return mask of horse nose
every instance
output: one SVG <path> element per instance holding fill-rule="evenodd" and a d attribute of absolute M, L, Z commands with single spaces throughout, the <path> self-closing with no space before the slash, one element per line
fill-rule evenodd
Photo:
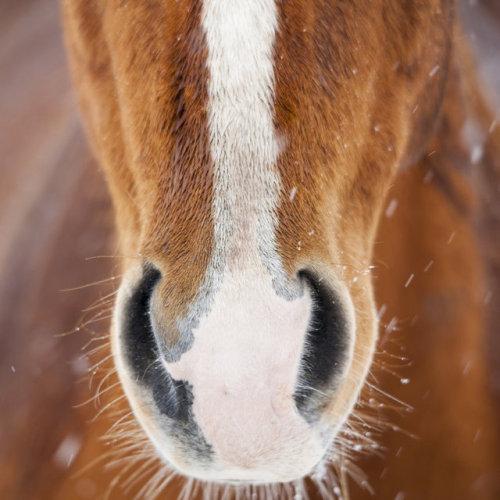
<path fill-rule="evenodd" d="M 270 279 L 267 288 L 259 283 L 227 283 L 227 291 L 223 284 L 210 313 L 200 318 L 191 344 L 179 357 L 173 356 L 164 338 L 168 336 L 163 323 L 158 321 L 159 305 L 168 310 L 168 304 L 160 300 L 166 277 L 155 267 L 147 265 L 126 298 L 119 324 L 121 356 L 125 357 L 131 390 L 143 394 L 155 416 L 152 433 L 162 444 L 167 438 L 172 444 L 167 448 L 189 450 L 185 453 L 187 462 L 177 463 L 179 468 L 189 474 L 205 477 L 200 467 L 208 467 L 211 478 L 277 480 L 304 475 L 320 460 L 326 449 L 329 434 L 322 431 L 321 416 L 334 395 L 338 375 L 343 373 L 350 339 L 349 326 L 341 300 L 330 285 L 317 274 L 307 269 L 298 272 L 296 282 L 299 293 L 292 299 L 278 296 Z M 178 454 L 167 454 L 169 460 L 178 460 Z M 269 467 L 278 472 L 270 476 Z"/>
<path fill-rule="evenodd" d="M 346 306 L 332 287 L 327 284 L 323 278 L 308 270 L 302 270 L 298 274 L 301 279 L 306 282 L 312 299 L 313 307 L 305 339 L 297 387 L 294 397 L 298 409 L 309 421 L 317 418 L 321 410 L 329 401 L 336 387 L 335 379 L 341 375 L 348 359 L 349 345 L 351 341 L 349 331 L 351 330 L 346 312 Z"/>

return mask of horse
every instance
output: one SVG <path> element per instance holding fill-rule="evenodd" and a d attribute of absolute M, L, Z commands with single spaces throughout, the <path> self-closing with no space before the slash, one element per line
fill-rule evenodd
<path fill-rule="evenodd" d="M 486 304 L 490 302 L 481 251 L 490 249 L 484 260 L 494 266 L 497 243 L 486 230 L 477 238 L 472 227 L 478 216 L 489 230 L 497 231 L 495 204 L 498 168 L 498 128 L 475 79 L 475 69 L 459 24 L 456 4 L 450 0 L 332 2 L 193 0 L 126 1 L 68 0 L 62 2 L 67 50 L 87 134 L 107 180 L 115 212 L 121 280 L 113 310 L 111 344 L 121 402 L 129 404 L 132 411 L 116 417 L 108 438 L 112 447 L 122 438 L 126 464 L 112 486 L 150 478 L 137 494 L 150 498 L 176 483 L 163 464 L 152 476 L 149 470 L 159 459 L 180 475 L 206 482 L 203 488 L 190 479 L 183 495 L 246 495 L 346 497 L 349 474 L 364 490 L 351 493 L 366 496 L 366 489 L 385 499 L 399 478 L 406 487 L 395 498 L 495 498 L 498 457 L 493 405 L 487 390 L 483 346 Z M 392 469 L 365 477 L 359 464 L 380 447 L 374 434 L 388 425 L 402 440 L 397 413 L 409 413 L 430 437 L 420 446 L 406 442 L 392 459 Z M 386 345 L 399 329 L 412 333 L 396 354 Z M 405 348 L 417 352 L 427 366 L 406 366 Z M 435 409 L 428 417 L 404 404 L 406 400 Z M 444 398 L 460 383 L 451 405 Z M 386 424 L 380 411 L 395 411 Z"/>

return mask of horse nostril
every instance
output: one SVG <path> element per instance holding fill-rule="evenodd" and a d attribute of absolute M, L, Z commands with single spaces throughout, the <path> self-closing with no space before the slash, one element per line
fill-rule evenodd
<path fill-rule="evenodd" d="M 151 265 L 146 265 L 142 277 L 126 304 L 122 326 L 123 344 L 128 364 L 132 369 L 136 382 L 151 388 L 156 404 L 161 412 L 171 418 L 184 421 L 187 417 L 187 409 L 191 403 L 192 398 L 184 382 L 175 380 L 169 375 L 160 361 L 158 347 L 152 327 L 150 306 L 153 293 L 161 277 L 161 272 Z"/>
<path fill-rule="evenodd" d="M 328 403 L 332 392 L 335 388 L 335 377 L 341 373 L 345 362 L 349 342 L 346 315 L 340 303 L 333 291 L 323 281 L 310 271 L 305 270 L 299 272 L 299 277 L 307 282 L 313 300 L 313 310 L 309 324 L 302 356 L 297 390 L 294 395 L 296 405 L 299 410 L 308 420 L 313 419 L 318 410 Z"/>
<path fill-rule="evenodd" d="M 124 311 L 122 329 L 126 351 L 126 355 L 130 365 L 134 367 L 136 375 L 139 380 L 143 379 L 147 374 L 149 368 L 156 358 L 156 345 L 150 319 L 150 305 L 151 297 L 156 286 L 161 277 L 160 271 L 148 264 L 144 269 L 142 278 L 128 300 Z"/>

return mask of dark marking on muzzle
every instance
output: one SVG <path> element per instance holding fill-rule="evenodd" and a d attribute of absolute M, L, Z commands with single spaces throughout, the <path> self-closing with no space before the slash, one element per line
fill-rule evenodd
<path fill-rule="evenodd" d="M 299 277 L 307 282 L 313 302 L 312 315 L 309 324 L 302 356 L 297 388 L 294 397 L 297 408 L 308 422 L 312 423 L 318 419 L 320 411 L 328 404 L 337 386 L 335 378 L 342 373 L 347 355 L 348 339 L 348 327 L 345 313 L 342 306 L 332 290 L 319 278 L 312 272 L 305 270 L 299 272 Z"/>
<path fill-rule="evenodd" d="M 170 376 L 160 359 L 159 350 L 151 324 L 150 311 L 151 297 L 155 288 L 161 277 L 161 273 L 151 265 L 147 265 L 144 269 L 143 276 L 126 304 L 121 329 L 125 356 L 128 366 L 132 371 L 137 384 L 150 391 L 155 404 L 162 418 L 166 434 L 180 442 L 190 456 L 195 456 L 198 461 L 209 461 L 212 454 L 212 449 L 203 436 L 193 417 L 192 406 L 194 398 L 191 386 L 185 380 L 176 380 Z"/>

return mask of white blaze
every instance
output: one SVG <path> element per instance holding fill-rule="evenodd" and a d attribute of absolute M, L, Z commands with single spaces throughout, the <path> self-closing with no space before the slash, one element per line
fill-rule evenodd
<path fill-rule="evenodd" d="M 287 279 L 276 249 L 275 230 L 277 224 L 275 212 L 280 192 L 280 180 L 276 166 L 279 149 L 273 126 L 274 77 L 273 66 L 273 47 L 277 25 L 276 0 L 203 0 L 202 23 L 208 47 L 208 116 L 211 154 L 214 167 L 214 246 L 212 260 L 197 301 L 191 308 L 189 315 L 180 322 L 180 327 L 193 327 L 194 343 L 176 362 L 165 365 L 175 379 L 187 380 L 192 386 L 194 395 L 193 412 L 195 420 L 214 451 L 214 467 L 224 474 L 251 480 L 255 473 L 260 480 L 279 480 L 307 473 L 314 462 L 321 458 L 322 447 L 317 436 L 298 413 L 293 399 L 301 356 L 312 306 L 307 288 L 302 295 L 298 284 Z"/>
<path fill-rule="evenodd" d="M 279 194 L 280 180 L 275 165 L 278 153 L 273 124 L 274 76 L 273 65 L 273 46 L 277 25 L 275 0 L 205 0 L 203 4 L 202 23 L 205 31 L 208 49 L 209 85 L 209 131 L 215 181 L 214 204 L 215 235 L 217 258 L 223 261 L 234 271 L 234 267 L 245 267 L 250 264 L 249 259 L 260 261 L 258 246 L 266 253 L 274 253 L 274 212 Z"/>

